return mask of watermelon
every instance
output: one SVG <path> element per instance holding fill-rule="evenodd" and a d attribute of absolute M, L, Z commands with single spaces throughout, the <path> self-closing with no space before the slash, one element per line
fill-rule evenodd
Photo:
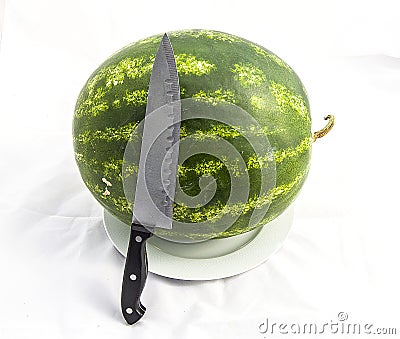
<path fill-rule="evenodd" d="M 181 89 L 181 98 L 199 100 L 216 107 L 221 103 L 233 104 L 246 112 L 257 122 L 270 145 L 276 173 L 274 185 L 265 192 L 260 193 L 260 177 L 264 166 L 269 166 L 264 155 L 255 154 L 237 128 L 214 120 L 196 119 L 182 121 L 181 138 L 193 135 L 203 135 L 204 139 L 216 137 L 222 138 L 238 149 L 246 168 L 235 176 L 247 175 L 249 179 L 249 193 L 247 199 L 240 207 L 227 205 L 232 182 L 232 169 L 216 157 L 205 153 L 193 155 L 178 166 L 179 182 L 184 192 L 190 196 L 196 196 L 201 191 L 200 184 L 202 176 L 213 176 L 217 185 L 213 198 L 201 206 L 175 205 L 173 218 L 178 222 L 195 224 L 213 220 L 205 232 L 211 238 L 225 238 L 246 232 L 266 224 L 281 214 L 296 198 L 308 174 L 312 140 L 309 104 L 305 88 L 292 68 L 276 55 L 263 47 L 234 35 L 210 30 L 183 30 L 168 33 L 174 50 Z M 94 71 L 79 94 L 75 109 L 73 123 L 73 137 L 75 158 L 84 182 L 93 195 L 105 209 L 127 225 L 131 223 L 133 203 L 126 196 L 123 185 L 130 171 L 123 172 L 124 153 L 133 132 L 144 117 L 150 76 L 156 52 L 162 38 L 161 34 L 133 43 L 115 53 Z M 249 223 L 253 211 L 268 205 L 269 207 L 257 223 Z M 235 216 L 235 221 L 221 230 L 222 214 L 231 214 Z M 132 164 L 132 174 L 137 170 L 137 164 Z M 188 236 L 196 238 L 196 233 Z"/>

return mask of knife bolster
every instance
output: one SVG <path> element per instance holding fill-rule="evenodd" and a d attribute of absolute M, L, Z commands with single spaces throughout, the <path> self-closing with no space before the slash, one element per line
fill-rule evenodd
<path fill-rule="evenodd" d="M 132 223 L 131 227 L 131 231 L 147 233 L 149 233 L 153 234 L 152 229 L 153 228 L 147 227 L 145 227 L 141 225 L 136 223 Z"/>

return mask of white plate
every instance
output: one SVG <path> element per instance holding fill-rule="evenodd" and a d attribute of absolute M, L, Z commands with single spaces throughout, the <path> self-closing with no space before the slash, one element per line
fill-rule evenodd
<path fill-rule="evenodd" d="M 147 242 L 148 266 L 150 272 L 170 278 L 185 280 L 213 280 L 233 276 L 249 270 L 259 265 L 265 261 L 281 247 L 290 229 L 293 219 L 293 208 L 291 205 L 283 214 L 265 226 L 244 234 L 224 239 L 214 239 L 199 243 L 189 244 L 174 243 L 155 236 L 151 237 Z M 122 255 L 126 256 L 129 237 L 130 227 L 117 219 L 104 209 L 104 223 L 107 234 L 113 244 Z"/>

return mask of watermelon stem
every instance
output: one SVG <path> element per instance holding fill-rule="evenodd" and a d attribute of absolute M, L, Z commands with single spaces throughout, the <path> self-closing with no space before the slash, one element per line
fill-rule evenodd
<path fill-rule="evenodd" d="M 329 120 L 325 127 L 324 127 L 313 134 L 313 142 L 314 142 L 318 139 L 323 137 L 330 132 L 333 127 L 335 122 L 335 118 L 334 116 L 329 114 L 325 118 L 324 116 L 324 120 Z"/>

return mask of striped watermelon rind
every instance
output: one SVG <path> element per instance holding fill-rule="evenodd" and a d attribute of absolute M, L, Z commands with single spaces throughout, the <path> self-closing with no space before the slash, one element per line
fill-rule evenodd
<path fill-rule="evenodd" d="M 168 33 L 175 53 L 181 89 L 181 98 L 193 98 L 215 105 L 225 102 L 234 104 L 246 111 L 258 122 L 273 148 L 276 165 L 276 186 L 259 197 L 260 168 L 267 162 L 243 143 L 243 138 L 233 126 L 229 126 L 213 121 L 188 121 L 181 124 L 181 137 L 199 135 L 221 137 L 242 150 L 251 184 L 249 197 L 244 210 L 233 225 L 222 232 L 209 231 L 209 236 L 219 238 L 237 235 L 266 224 L 282 213 L 293 201 L 298 194 L 307 176 L 310 162 L 312 139 L 308 97 L 303 85 L 297 75 L 282 59 L 259 45 L 230 34 L 206 30 L 187 30 Z M 129 45 L 114 54 L 95 70 L 84 86 L 77 100 L 73 122 L 73 136 L 75 156 L 83 181 L 102 206 L 127 225 L 131 223 L 132 207 L 124 195 L 122 166 L 125 148 L 133 132 L 144 116 L 147 98 L 147 91 L 154 58 L 162 35 L 157 35 Z M 212 156 L 196 155 L 184 162 L 179 168 L 179 181 L 189 195 L 199 194 L 198 180 L 204 173 L 216 177 L 218 189 L 213 199 L 207 205 L 196 208 L 176 206 L 174 210 L 174 219 L 190 223 L 200 222 L 216 216 L 223 208 L 229 186 L 229 169 L 221 165 L 221 161 Z M 249 219 L 253 210 L 270 203 L 268 211 L 260 223 L 249 226 Z M 227 206 L 228 213 L 237 213 L 236 206 Z M 198 234 L 189 234 L 194 240 Z M 136 169 L 132 165 L 132 174 Z"/>

